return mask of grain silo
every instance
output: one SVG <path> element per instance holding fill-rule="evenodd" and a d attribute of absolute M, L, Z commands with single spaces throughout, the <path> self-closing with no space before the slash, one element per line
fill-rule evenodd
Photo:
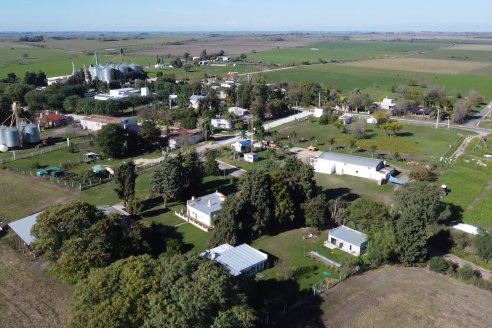
<path fill-rule="evenodd" d="M 11 128 L 7 128 L 5 132 L 5 143 L 8 148 L 15 148 L 20 146 L 20 142 L 19 133 L 17 128 L 9 127 Z"/>
<path fill-rule="evenodd" d="M 5 126 L 0 126 L 0 145 L 6 145 L 6 140 L 5 136 L 6 128 Z"/>
<path fill-rule="evenodd" d="M 22 131 L 23 141 L 26 143 L 31 144 L 35 144 L 40 142 L 40 138 L 38 126 L 35 124 L 27 124 Z"/>

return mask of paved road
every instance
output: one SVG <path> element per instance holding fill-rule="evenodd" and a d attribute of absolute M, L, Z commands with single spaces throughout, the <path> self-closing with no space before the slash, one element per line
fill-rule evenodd
<path fill-rule="evenodd" d="M 463 126 L 471 128 L 478 128 L 481 122 L 486 116 L 491 114 L 492 108 L 492 102 L 485 107 L 480 111 L 480 113 L 475 116 L 471 119 L 464 123 Z"/>

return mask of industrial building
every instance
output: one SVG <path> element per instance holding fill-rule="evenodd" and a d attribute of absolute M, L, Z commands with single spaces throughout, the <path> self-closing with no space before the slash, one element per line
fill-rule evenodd
<path fill-rule="evenodd" d="M 374 180 L 381 184 L 386 182 L 390 177 L 394 170 L 393 168 L 386 166 L 383 160 L 331 152 L 326 152 L 321 154 L 318 158 L 311 158 L 310 162 L 316 173 L 332 174 L 349 175 Z"/>
<path fill-rule="evenodd" d="M 91 115 L 80 118 L 80 123 L 83 129 L 93 131 L 97 131 L 101 130 L 103 126 L 110 124 L 118 124 L 124 129 L 130 129 L 138 132 L 139 128 L 137 121 L 131 119 L 114 117 L 99 115 Z"/>
<path fill-rule="evenodd" d="M 109 100 L 119 100 L 121 99 L 130 97 L 149 96 L 150 94 L 149 88 L 145 87 L 140 89 L 134 88 L 126 88 L 114 89 L 109 91 L 109 94 L 96 94 L 94 97 L 95 100 L 100 100 L 104 101 Z"/>
<path fill-rule="evenodd" d="M 253 275 L 267 268 L 268 264 L 268 255 L 246 244 L 243 244 L 235 247 L 226 243 L 212 249 L 208 250 L 200 254 L 205 258 L 216 261 L 228 269 L 231 275 L 235 276 L 244 275 Z"/>

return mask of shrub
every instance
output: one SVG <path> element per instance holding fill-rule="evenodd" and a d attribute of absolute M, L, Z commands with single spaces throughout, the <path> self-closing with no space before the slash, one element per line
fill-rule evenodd
<path fill-rule="evenodd" d="M 465 265 L 457 270 L 457 274 L 459 279 L 464 281 L 468 281 L 475 277 L 477 277 L 477 275 L 471 266 L 467 264 L 465 264 Z"/>
<path fill-rule="evenodd" d="M 449 262 L 442 257 L 441 256 L 438 256 L 431 258 L 428 262 L 429 267 L 432 271 L 440 273 L 446 273 L 449 269 L 450 265 Z"/>
<path fill-rule="evenodd" d="M 132 197 L 128 202 L 126 208 L 126 209 L 129 214 L 137 216 L 141 214 L 143 210 L 144 204 L 144 202 L 140 199 L 136 197 Z"/>

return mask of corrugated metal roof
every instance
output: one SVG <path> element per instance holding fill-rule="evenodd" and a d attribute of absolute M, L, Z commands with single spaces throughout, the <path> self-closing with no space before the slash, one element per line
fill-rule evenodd
<path fill-rule="evenodd" d="M 323 152 L 318 158 L 321 159 L 338 162 L 362 166 L 367 167 L 371 167 L 376 168 L 382 161 L 378 159 L 369 158 L 365 157 L 358 156 L 331 152 Z"/>
<path fill-rule="evenodd" d="M 360 247 L 363 243 L 367 241 L 367 236 L 364 234 L 356 230 L 349 228 L 345 226 L 340 226 L 336 228 L 329 231 L 329 236 L 337 239 Z"/>
<path fill-rule="evenodd" d="M 43 212 L 40 212 L 24 218 L 13 222 L 9 224 L 10 228 L 28 245 L 31 245 L 35 241 L 35 237 L 31 234 L 31 230 L 34 225 L 37 221 L 38 216 Z"/>
<path fill-rule="evenodd" d="M 225 200 L 225 196 L 222 193 L 217 192 L 207 195 L 197 198 L 193 200 L 189 200 L 187 205 L 190 207 L 195 209 L 203 213 L 210 213 L 215 212 L 221 210 L 223 201 Z M 210 201 L 210 206 L 209 204 Z"/>
<path fill-rule="evenodd" d="M 267 254 L 263 253 L 256 249 L 246 244 L 243 244 L 236 247 L 230 249 L 224 252 L 217 257 L 216 261 L 222 264 L 228 268 L 231 274 L 235 276 L 240 275 L 242 271 L 252 266 L 267 260 L 268 257 Z"/>

